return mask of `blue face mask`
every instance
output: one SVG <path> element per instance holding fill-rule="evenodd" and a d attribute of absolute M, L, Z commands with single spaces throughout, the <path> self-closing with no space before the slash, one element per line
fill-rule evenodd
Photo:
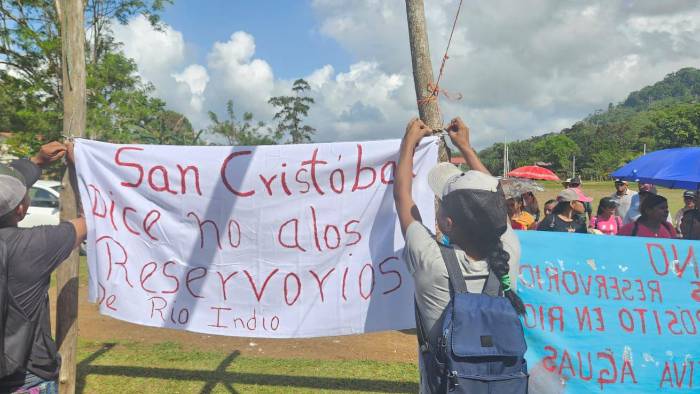
<path fill-rule="evenodd" d="M 450 241 L 449 237 L 445 234 L 443 232 L 440 237 L 439 242 L 445 246 L 450 246 Z"/>

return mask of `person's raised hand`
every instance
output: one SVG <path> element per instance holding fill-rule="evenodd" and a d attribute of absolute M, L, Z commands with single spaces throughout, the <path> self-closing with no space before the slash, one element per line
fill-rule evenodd
<path fill-rule="evenodd" d="M 57 161 L 64 157 L 67 151 L 67 147 L 63 144 L 59 142 L 55 141 L 42 145 L 39 151 L 34 157 L 30 160 L 40 167 L 44 167 Z"/>
<path fill-rule="evenodd" d="M 406 132 L 404 137 L 404 141 L 411 142 L 417 144 L 424 137 L 430 135 L 432 131 L 423 121 L 418 118 L 413 118 L 408 124 L 406 128 Z"/>
<path fill-rule="evenodd" d="M 448 132 L 450 138 L 453 144 L 459 148 L 463 148 L 463 149 L 471 147 L 470 143 L 469 128 L 464 123 L 461 118 L 457 117 L 452 119 L 450 123 L 446 128 Z"/>

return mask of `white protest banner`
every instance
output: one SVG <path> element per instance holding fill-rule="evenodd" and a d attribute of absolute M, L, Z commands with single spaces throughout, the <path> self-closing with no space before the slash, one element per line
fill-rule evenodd
<path fill-rule="evenodd" d="M 252 147 L 201 147 L 138 145 L 118 145 L 82 140 L 75 143 L 81 196 L 88 223 L 89 300 L 99 303 L 100 313 L 138 324 L 179 329 L 220 335 L 282 338 L 339 335 L 414 327 L 412 280 L 402 260 L 403 241 L 393 202 L 393 174 L 398 158 L 400 140 Z M 433 196 L 426 182 L 426 174 L 438 160 L 435 138 L 427 138 L 418 146 L 415 162 L 414 195 L 427 225 L 434 226 Z"/>

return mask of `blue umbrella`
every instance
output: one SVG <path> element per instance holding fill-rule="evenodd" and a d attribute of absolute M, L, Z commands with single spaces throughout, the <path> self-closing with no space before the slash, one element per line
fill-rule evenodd
<path fill-rule="evenodd" d="M 686 148 L 674 148 L 651 152 L 632 161 L 612 173 L 612 177 L 630 181 L 635 181 L 653 184 L 670 188 L 698 190 L 700 186 L 700 147 L 688 147 Z"/>

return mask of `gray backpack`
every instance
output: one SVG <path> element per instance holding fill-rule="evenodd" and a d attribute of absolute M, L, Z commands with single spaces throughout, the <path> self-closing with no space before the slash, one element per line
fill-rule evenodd
<path fill-rule="evenodd" d="M 0 340 L 0 349 L 4 357 L 0 357 L 0 378 L 10 375 L 18 371 L 24 370 L 30 355 L 38 321 L 32 321 L 17 303 L 9 292 L 8 279 L 8 263 L 6 243 L 0 239 L 0 329 L 2 333 L 2 340 Z"/>

